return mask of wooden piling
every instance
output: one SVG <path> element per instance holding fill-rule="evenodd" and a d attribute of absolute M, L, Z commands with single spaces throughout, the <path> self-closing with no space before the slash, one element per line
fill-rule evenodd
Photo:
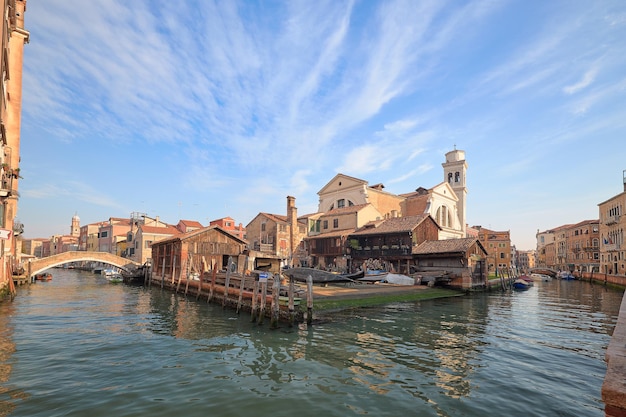
<path fill-rule="evenodd" d="M 307 323 L 308 325 L 312 324 L 312 320 L 313 298 L 313 280 L 311 275 L 309 275 L 306 280 L 307 284 Z"/>
<path fill-rule="evenodd" d="M 175 292 L 177 293 L 179 292 L 182 276 L 179 275 L 177 283 Z"/>
<path fill-rule="evenodd" d="M 260 309 L 258 319 L 258 324 L 262 324 L 264 319 L 265 313 L 266 304 L 267 288 L 267 279 L 265 279 L 260 283 L 261 289 L 261 296 Z"/>
<path fill-rule="evenodd" d="M 172 262 L 172 274 L 170 288 L 173 286 L 175 279 L 175 273 L 176 261 L 176 257 L 173 257 Z M 182 267 L 181 269 L 181 274 L 179 274 L 179 276 L 182 275 Z M 188 276 L 187 277 L 188 279 Z"/>
<path fill-rule="evenodd" d="M 204 256 L 202 256 L 201 265 L 201 271 L 199 279 L 200 279 L 198 290 L 196 297 L 197 301 L 200 298 L 202 290 L 202 288 L 204 280 L 204 276 L 207 271 L 208 270 L 206 261 Z"/>
<path fill-rule="evenodd" d="M 225 281 L 224 286 L 224 290 L 222 302 L 223 309 L 226 305 L 226 300 L 228 295 L 228 291 L 230 282 L 230 278 L 232 261 L 232 257 L 230 256 L 229 256 L 227 265 L 227 269 Z"/>
<path fill-rule="evenodd" d="M 165 257 L 163 260 L 162 270 L 161 285 L 161 289 L 165 288 L 164 287 L 165 268 Z"/>
<path fill-rule="evenodd" d="M 270 328 L 274 329 L 278 327 L 280 311 L 279 299 L 280 291 L 280 273 L 274 275 L 272 290 L 271 320 L 270 324 Z"/>
<path fill-rule="evenodd" d="M 246 277 L 245 273 L 244 275 L 242 275 L 240 284 L 238 301 L 237 306 L 236 313 L 239 314 L 243 303 L 243 296 L 245 285 Z"/>
<path fill-rule="evenodd" d="M 288 295 L 289 323 L 290 328 L 291 326 L 292 328 L 295 322 L 295 308 L 294 301 L 295 285 L 295 281 L 291 276 L 289 279 Z"/>
<path fill-rule="evenodd" d="M 207 299 L 207 303 L 211 301 L 213 297 L 216 280 L 217 269 L 217 265 L 215 264 L 213 268 L 209 295 Z"/>
<path fill-rule="evenodd" d="M 259 288 L 259 281 L 258 276 L 256 273 L 255 279 L 253 287 L 253 291 L 251 307 L 251 322 L 252 322 L 256 321 L 257 315 L 258 302 Z"/>

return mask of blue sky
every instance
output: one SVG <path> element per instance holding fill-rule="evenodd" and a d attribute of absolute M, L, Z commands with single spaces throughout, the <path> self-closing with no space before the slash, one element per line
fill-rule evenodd
<path fill-rule="evenodd" d="M 319 190 L 338 172 L 385 185 L 388 192 L 403 193 L 442 183 L 444 154 L 456 147 L 465 151 L 468 164 L 468 224 L 509 231 L 517 249 L 534 249 L 536 231 L 599 217 L 597 204 L 623 191 L 622 172 L 626 167 L 626 1 L 578 0 L 462 1 L 279 1 L 29 0 L 24 22 L 32 40 L 25 48 L 24 65 L 19 220 L 24 223 L 26 239 L 69 233 L 72 215 L 78 214 L 82 225 L 141 212 L 174 224 L 181 218 L 207 223 L 228 215 L 245 226 L 259 212 L 286 214 L 286 195 L 295 196 L 299 214 L 316 212 Z"/>

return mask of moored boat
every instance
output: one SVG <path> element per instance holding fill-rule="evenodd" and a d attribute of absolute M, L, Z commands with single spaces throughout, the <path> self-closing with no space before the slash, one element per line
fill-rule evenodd
<path fill-rule="evenodd" d="M 523 279 L 519 278 L 513 282 L 513 289 L 520 290 L 526 290 L 530 288 L 532 284 Z"/>
<path fill-rule="evenodd" d="M 40 281 L 48 281 L 52 280 L 52 274 L 47 272 L 43 272 L 45 273 L 40 273 L 35 275 L 35 280 Z"/>
<path fill-rule="evenodd" d="M 123 279 L 122 275 L 118 273 L 119 274 L 112 274 L 107 276 L 107 281 L 108 279 L 109 283 L 119 283 L 123 281 Z"/>
<path fill-rule="evenodd" d="M 352 274 L 340 274 L 313 268 L 301 267 L 292 268 L 286 269 L 281 273 L 297 281 L 306 282 L 308 276 L 311 276 L 313 283 L 330 283 L 353 282 L 364 275 L 363 271 Z"/>
<path fill-rule="evenodd" d="M 552 277 L 551 277 L 547 275 L 536 273 L 532 273 L 530 276 L 531 279 L 533 279 L 533 281 L 544 282 L 548 282 L 552 280 Z"/>

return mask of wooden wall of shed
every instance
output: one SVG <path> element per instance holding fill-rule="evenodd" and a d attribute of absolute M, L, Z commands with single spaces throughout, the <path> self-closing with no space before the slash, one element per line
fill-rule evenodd
<path fill-rule="evenodd" d="M 439 229 L 436 224 L 434 220 L 430 219 L 425 219 L 413 232 L 412 237 L 414 245 L 418 245 L 426 241 L 433 240 L 438 240 L 439 233 Z"/>
<path fill-rule="evenodd" d="M 182 274 L 182 278 L 186 278 L 187 273 L 202 272 L 204 258 L 207 269 L 212 270 L 215 265 L 218 270 L 226 269 L 229 255 L 236 266 L 235 272 L 243 272 L 245 268 L 245 244 L 215 229 L 181 240 L 176 240 L 165 242 L 158 242 L 153 245 L 153 277 L 163 277 L 167 280 L 177 280 Z"/>

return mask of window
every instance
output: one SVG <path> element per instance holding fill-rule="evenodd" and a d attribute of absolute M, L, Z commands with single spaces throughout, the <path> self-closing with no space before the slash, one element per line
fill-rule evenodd
<path fill-rule="evenodd" d="M 341 208 L 345 207 L 345 199 L 339 199 L 337 202 L 337 208 Z"/>
<path fill-rule="evenodd" d="M 153 241 L 149 240 L 148 240 L 144 242 L 144 246 L 145 248 L 149 248 L 152 245 Z"/>
<path fill-rule="evenodd" d="M 339 227 L 338 220 L 339 219 L 333 219 L 333 228 L 337 228 Z"/>
<path fill-rule="evenodd" d="M 459 183 L 460 181 L 460 174 L 459 172 L 455 172 L 455 183 Z"/>
<path fill-rule="evenodd" d="M 261 226 L 261 230 L 262 232 L 266 231 L 266 223 L 262 223 Z"/>
<path fill-rule="evenodd" d="M 452 182 L 453 173 L 452 175 L 452 173 L 448 173 L 448 181 L 451 185 Z"/>
<path fill-rule="evenodd" d="M 328 220 L 324 220 L 323 223 L 323 229 L 328 229 Z"/>
<path fill-rule="evenodd" d="M 100 237 L 103 238 L 109 237 L 108 236 L 108 232 L 106 231 L 104 231 L 100 233 Z"/>

